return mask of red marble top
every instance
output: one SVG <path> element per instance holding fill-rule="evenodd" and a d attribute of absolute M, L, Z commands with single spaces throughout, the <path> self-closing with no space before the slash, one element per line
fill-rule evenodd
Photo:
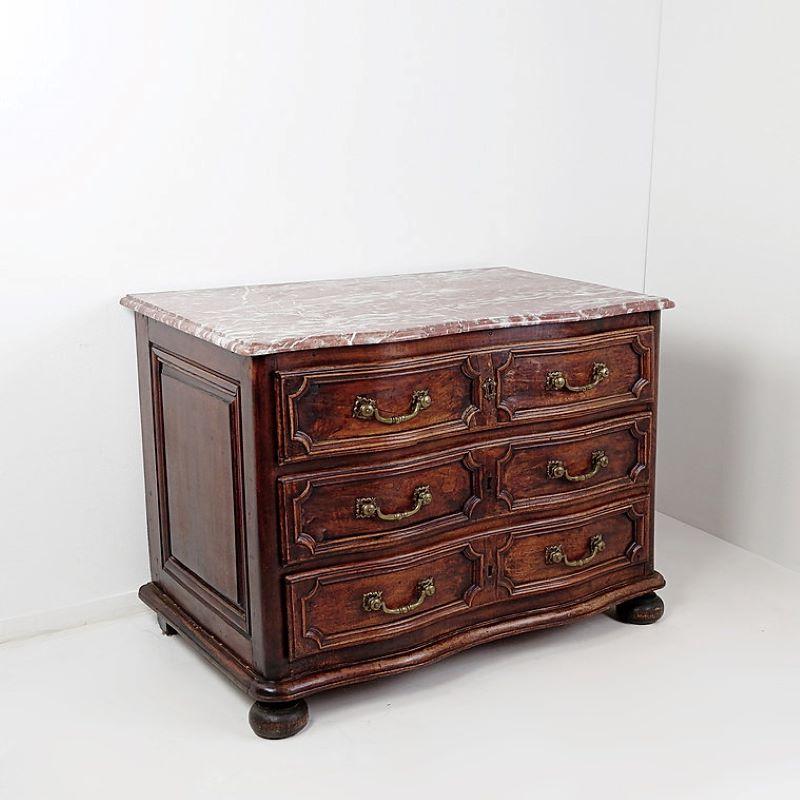
<path fill-rule="evenodd" d="M 671 300 L 589 283 L 508 268 L 489 268 L 420 274 L 222 288 L 126 295 L 120 303 L 139 313 L 241 355 L 254 356 L 279 352 L 417 339 L 476 330 L 587 320 L 674 307 Z"/>

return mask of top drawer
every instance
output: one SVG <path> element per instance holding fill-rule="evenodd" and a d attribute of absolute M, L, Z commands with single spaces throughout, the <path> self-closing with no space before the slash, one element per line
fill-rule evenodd
<path fill-rule="evenodd" d="M 529 346 L 511 349 L 497 369 L 498 418 L 502 421 L 518 421 L 586 412 L 625 404 L 632 401 L 652 399 L 652 385 L 654 329 L 648 326 L 594 335 L 538 342 Z"/>
<path fill-rule="evenodd" d="M 451 353 L 367 364 L 282 370 L 275 372 L 279 421 L 279 458 L 282 463 L 326 455 L 374 451 L 405 446 L 437 436 L 462 433 L 478 427 L 487 428 L 588 412 L 651 400 L 655 331 L 650 325 L 602 333 L 541 341 L 499 348 L 487 337 L 485 346 Z"/>
<path fill-rule="evenodd" d="M 385 365 L 306 369 L 299 371 L 278 371 L 277 376 L 278 403 L 281 416 L 279 441 L 282 461 L 327 454 L 381 449 L 400 446 L 439 435 L 467 431 L 480 407 L 478 373 L 467 352 L 404 360 Z"/>

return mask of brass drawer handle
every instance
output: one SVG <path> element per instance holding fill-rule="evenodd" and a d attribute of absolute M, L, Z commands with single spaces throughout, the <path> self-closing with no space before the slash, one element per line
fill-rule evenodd
<path fill-rule="evenodd" d="M 366 420 L 373 419 L 384 424 L 398 424 L 413 419 L 422 411 L 430 407 L 433 402 L 428 389 L 414 391 L 412 397 L 411 408 L 408 414 L 384 416 L 378 408 L 375 399 L 363 396 L 357 396 L 355 402 L 353 410 L 353 417 Z"/>
<path fill-rule="evenodd" d="M 582 482 L 594 477 L 600 470 L 609 467 L 609 459 L 603 450 L 597 450 L 592 453 L 592 468 L 587 473 L 576 475 L 570 475 L 563 461 L 557 460 L 552 460 L 548 462 L 547 469 L 547 477 L 553 479 L 564 479 L 571 482 Z"/>
<path fill-rule="evenodd" d="M 567 558 L 562 545 L 558 545 L 550 546 L 545 549 L 545 560 L 546 564 L 563 564 L 568 567 L 575 568 L 584 566 L 590 562 L 601 552 L 605 549 L 606 545 L 602 535 L 596 535 L 591 537 L 587 554 L 582 558 L 573 561 Z"/>
<path fill-rule="evenodd" d="M 564 373 L 560 371 L 549 372 L 546 379 L 546 387 L 553 391 L 564 390 L 576 393 L 585 392 L 597 387 L 601 382 L 609 377 L 610 373 L 610 368 L 604 363 L 598 362 L 593 365 L 591 381 L 585 385 L 579 386 L 574 386 L 570 385 Z"/>
<path fill-rule="evenodd" d="M 404 519 L 412 516 L 418 512 L 425 506 L 430 504 L 433 500 L 432 493 L 429 486 L 416 486 L 413 493 L 414 505 L 410 510 L 392 513 L 385 513 L 381 510 L 376 497 L 366 497 L 355 499 L 355 518 L 370 518 L 375 517 L 387 521 L 395 521 Z"/>
<path fill-rule="evenodd" d="M 426 598 L 435 595 L 435 590 L 434 579 L 431 577 L 420 581 L 418 585 L 419 595 L 417 599 L 408 605 L 396 608 L 388 608 L 382 598 L 383 591 L 375 591 L 364 594 L 362 600 L 362 606 L 365 612 L 373 612 L 380 611 L 386 614 L 393 615 L 400 615 L 408 613 L 417 609 L 423 604 Z"/>

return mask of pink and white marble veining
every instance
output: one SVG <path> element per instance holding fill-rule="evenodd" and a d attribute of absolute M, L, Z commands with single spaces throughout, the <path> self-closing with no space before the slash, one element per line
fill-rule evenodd
<path fill-rule="evenodd" d="M 280 352 L 418 339 L 439 335 L 487 329 L 587 320 L 674 307 L 670 300 L 589 283 L 508 268 L 491 268 L 420 274 L 139 294 L 124 296 L 120 304 L 153 319 L 241 355 L 254 356 Z"/>

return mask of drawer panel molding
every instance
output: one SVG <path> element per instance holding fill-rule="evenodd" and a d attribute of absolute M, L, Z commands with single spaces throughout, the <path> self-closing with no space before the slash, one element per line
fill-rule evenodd
<path fill-rule="evenodd" d="M 287 577 L 290 658 L 295 659 L 330 649 L 366 644 L 410 632 L 471 608 L 485 586 L 483 549 L 489 537 L 483 537 L 477 541 L 424 551 L 402 558 L 380 560 L 356 566 L 333 567 Z"/>
<path fill-rule="evenodd" d="M 399 543 L 469 522 L 484 495 L 484 469 L 473 450 L 461 448 L 440 454 L 405 460 L 383 467 L 366 467 L 313 472 L 279 478 L 279 497 L 282 519 L 282 546 L 284 563 L 292 563 L 313 557 L 339 553 L 358 553 L 370 548 Z M 382 519 L 378 513 L 385 517 L 395 515 L 397 519 Z"/>
<path fill-rule="evenodd" d="M 310 369 L 298 371 L 277 371 L 276 376 L 277 401 L 280 412 L 280 460 L 284 462 L 315 456 L 379 450 L 391 447 L 398 447 L 437 436 L 469 431 L 483 403 L 478 365 L 469 352 L 423 357 L 381 365 Z"/>
<path fill-rule="evenodd" d="M 652 414 L 647 413 L 549 433 L 533 434 L 512 439 L 507 446 L 506 452 L 496 462 L 496 495 L 512 512 L 585 498 L 647 483 L 650 455 Z"/>
<path fill-rule="evenodd" d="M 653 350 L 654 335 L 652 327 L 642 327 L 603 334 L 548 341 L 510 350 L 497 368 L 497 408 L 499 420 L 513 422 L 594 411 L 652 398 Z"/>
<path fill-rule="evenodd" d="M 581 515 L 515 528 L 497 551 L 498 586 L 510 597 L 547 592 L 587 581 L 619 569 L 644 562 L 648 555 L 647 548 L 650 508 L 648 500 L 644 499 L 615 504 Z"/>
<path fill-rule="evenodd" d="M 249 635 L 250 629 L 244 503 L 244 476 L 242 442 L 241 386 L 238 382 L 161 348 L 152 347 L 150 351 L 150 376 L 153 393 L 154 440 L 160 567 L 166 577 L 243 634 Z M 198 436 L 194 421 L 198 418 L 204 419 L 204 436 Z"/>

